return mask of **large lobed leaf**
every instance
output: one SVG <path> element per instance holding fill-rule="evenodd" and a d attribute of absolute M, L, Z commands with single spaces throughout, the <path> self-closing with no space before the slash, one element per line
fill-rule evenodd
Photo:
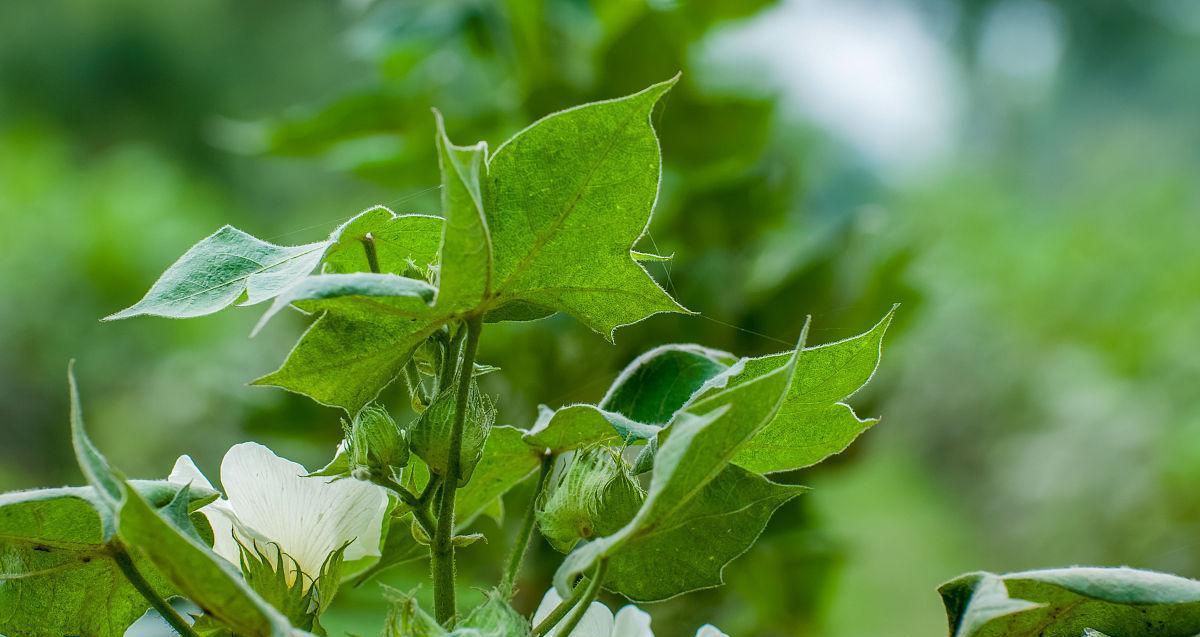
<path fill-rule="evenodd" d="M 939 587 L 949 619 L 951 637 L 1077 637 L 1084 635 L 1191 637 L 1200 633 L 1200 582 L 1160 573 L 1123 568 L 1084 568 L 1079 567 L 998 575 L 983 572 L 964 575 Z"/>
<path fill-rule="evenodd" d="M 661 169 L 661 151 L 649 117 L 657 101 L 677 82 L 674 78 L 627 97 L 584 105 L 547 116 L 524 130 L 498 148 L 490 160 L 485 211 L 493 245 L 493 305 L 519 303 L 568 312 L 610 340 L 615 329 L 660 312 L 687 312 L 652 279 L 630 252 L 646 231 L 657 195 Z"/>

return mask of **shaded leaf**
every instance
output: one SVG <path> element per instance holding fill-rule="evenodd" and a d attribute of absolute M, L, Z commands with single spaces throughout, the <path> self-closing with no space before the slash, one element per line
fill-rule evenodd
<path fill-rule="evenodd" d="M 291 304 L 310 312 L 324 310 L 369 320 L 376 316 L 412 319 L 429 315 L 429 304 L 436 293 L 436 288 L 423 281 L 390 274 L 353 273 L 349 274 L 325 274 L 306 277 L 277 297 L 253 329 L 255 334 L 278 312 Z"/>
<path fill-rule="evenodd" d="M 352 415 L 377 396 L 382 389 L 394 381 L 417 347 L 436 329 L 437 325 L 396 319 L 388 320 L 358 320 L 333 313 L 325 313 L 309 327 L 278 370 L 256 380 L 251 384 L 274 386 L 303 394 L 322 404 L 343 408 Z"/>
<path fill-rule="evenodd" d="M 766 374 L 714 393 L 680 411 L 665 433 L 666 439 L 660 443 L 646 501 L 633 520 L 618 532 L 583 545 L 567 556 L 555 575 L 555 587 L 564 595 L 576 577 L 589 572 L 599 560 L 614 558 L 630 547 L 652 545 L 661 537 L 666 537 L 688 512 L 701 505 L 691 501 L 703 493 L 706 486 L 724 472 L 737 450 L 756 435 L 776 414 L 791 383 L 796 357 L 791 362 Z M 707 557 L 741 553 L 729 550 L 727 545 L 739 541 L 728 537 L 695 537 L 691 543 L 692 554 L 698 561 L 696 574 L 674 582 L 672 588 L 653 591 L 656 596 L 667 597 L 712 585 L 713 573 L 718 582 L 724 563 Z M 678 568 L 673 564 L 656 568 Z"/>
<path fill-rule="evenodd" d="M 363 241 L 370 235 L 381 272 L 405 276 L 411 264 L 422 269 L 436 263 L 441 239 L 443 221 L 440 217 L 416 214 L 398 215 L 386 207 L 376 206 L 361 213 L 332 232 L 322 266 L 325 273 L 338 273 L 371 272 Z"/>
<path fill-rule="evenodd" d="M 539 450 L 530 447 L 522 440 L 523 431 L 512 426 L 493 426 L 484 448 L 482 457 L 475 469 L 469 482 L 458 490 L 455 503 L 457 528 L 462 529 L 492 506 L 498 498 L 528 477 L 540 466 L 541 454 Z"/>
<path fill-rule="evenodd" d="M 635 422 L 624 416 L 591 405 L 578 404 L 566 406 L 554 411 L 542 406 L 538 420 L 532 430 L 523 436 L 526 443 L 540 449 L 546 449 L 554 453 L 600 444 L 617 444 L 649 439 L 658 433 L 660 427 Z"/>
<path fill-rule="evenodd" d="M 64 635 L 87 635 L 91 637 L 120 637 L 151 605 L 126 579 L 114 560 L 106 525 L 111 519 L 109 503 L 94 487 L 72 487 L 0 494 L 0 634 L 34 637 L 60 637 Z M 132 486 L 154 507 L 167 506 L 182 489 L 165 481 L 131 481 Z M 153 588 L 166 598 L 174 594 L 174 589 L 146 560 L 134 556 L 134 563 Z M 203 491 L 187 496 L 188 508 L 196 509 L 217 494 Z"/>
<path fill-rule="evenodd" d="M 602 408 L 619 413 L 635 421 L 643 423 L 662 424 L 669 422 L 676 412 L 709 380 L 728 369 L 738 358 L 730 354 L 697 345 L 684 344 L 659 346 L 643 354 L 626 366 L 610 387 L 600 404 Z"/>
<path fill-rule="evenodd" d="M 1085 568 L 1081 567 L 1007 574 L 975 573 L 962 576 L 939 587 L 946 607 L 952 637 L 1078 637 L 1088 631 L 1114 635 L 1154 635 L 1158 637 L 1190 637 L 1200 632 L 1200 582 L 1160 573 L 1123 568 Z"/>

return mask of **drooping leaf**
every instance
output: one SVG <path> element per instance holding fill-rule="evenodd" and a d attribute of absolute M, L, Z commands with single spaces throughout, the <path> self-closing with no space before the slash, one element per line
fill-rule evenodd
<path fill-rule="evenodd" d="M 411 265 L 423 270 L 437 262 L 443 223 L 441 217 L 414 214 L 398 215 L 386 207 L 376 206 L 361 213 L 331 233 L 329 247 L 326 251 L 322 268 L 325 273 L 339 273 L 372 272 L 364 245 L 369 234 L 374 248 L 380 272 L 405 276 Z"/>
<path fill-rule="evenodd" d="M 724 371 L 738 359 L 731 354 L 697 345 L 684 344 L 659 346 L 643 354 L 627 365 L 610 387 L 600 404 L 601 408 L 621 414 L 639 423 L 662 424 L 669 422 L 674 415 L 706 382 Z"/>
<path fill-rule="evenodd" d="M 1160 573 L 1123 568 L 1070 568 L 1017 573 L 1000 576 L 989 573 L 974 573 L 962 576 L 938 588 L 946 607 L 952 637 L 1078 637 L 1088 631 L 1114 635 L 1153 635 L 1157 637 L 1189 637 L 1200 633 L 1200 582 Z"/>
<path fill-rule="evenodd" d="M 610 340 L 615 329 L 660 312 L 687 312 L 652 279 L 630 252 L 646 230 L 658 190 L 661 156 L 649 115 L 659 99 L 675 82 L 674 78 L 627 97 L 584 105 L 545 117 L 519 133 L 496 150 L 488 164 L 489 174 L 485 211 L 493 248 L 492 309 L 513 303 L 568 312 Z"/>
<path fill-rule="evenodd" d="M 442 179 L 442 204 L 445 220 L 441 244 L 437 306 L 441 311 L 468 310 L 478 307 L 490 291 L 492 280 L 492 244 L 483 208 L 487 185 L 487 145 L 483 141 L 471 146 L 458 146 L 451 143 L 446 135 L 441 115 L 435 111 L 437 132 L 436 138 Z"/>
<path fill-rule="evenodd" d="M 278 370 L 256 380 L 251 384 L 275 386 L 308 396 L 319 403 L 342 408 L 352 415 L 373 399 L 398 376 L 414 350 L 436 329 L 437 325 L 398 319 L 358 320 L 328 311 L 309 327 Z"/>
<path fill-rule="evenodd" d="M 585 404 L 575 404 L 552 411 L 542 406 L 538 420 L 531 431 L 523 436 L 527 444 L 556 453 L 598 444 L 617 444 L 649 439 L 657 434 L 660 427 L 635 422 L 623 415 Z"/>
<path fill-rule="evenodd" d="M 438 290 L 424 281 L 389 274 L 354 273 L 350 274 L 325 274 L 306 277 L 275 298 L 254 329 L 255 334 L 278 312 L 290 304 L 309 312 L 325 310 L 349 317 L 360 317 L 364 320 L 370 320 L 377 316 L 404 319 L 416 319 L 430 314 L 429 305 Z"/>
<path fill-rule="evenodd" d="M 724 566 L 744 553 L 756 541 L 777 508 L 808 489 L 802 486 L 778 484 L 731 464 L 660 529 L 641 533 L 610 558 L 605 585 L 635 601 L 658 601 L 689 591 L 721 585 Z"/>
<path fill-rule="evenodd" d="M 555 587 L 564 595 L 576 577 L 589 572 L 599 560 L 614 558 L 631 547 L 651 546 L 671 532 L 687 513 L 705 505 L 692 500 L 705 492 L 705 487 L 725 471 L 737 450 L 756 435 L 776 414 L 791 383 L 796 359 L 795 355 L 790 362 L 766 374 L 714 393 L 680 411 L 664 433 L 667 439 L 660 443 L 646 501 L 635 518 L 618 532 L 583 545 L 567 556 L 555 575 Z M 725 563 L 713 556 L 739 555 L 746 547 L 730 551 L 728 544 L 744 544 L 744 538 L 718 535 L 697 537 L 692 542 L 691 561 L 684 565 L 676 563 L 647 566 L 648 571 L 671 568 L 688 574 L 668 589 L 655 590 L 653 594 L 667 597 L 712 585 L 713 580 L 720 581 L 720 572 Z M 738 373 L 736 365 L 729 373 Z M 752 533 L 756 538 L 761 528 Z"/>
<path fill-rule="evenodd" d="M 113 558 L 113 548 L 105 528 L 112 520 L 107 500 L 93 487 L 72 487 L 0 494 L 0 634 L 33 637 L 60 637 L 64 635 L 85 635 L 97 637 L 121 637 L 128 626 L 145 613 L 151 604 L 130 584 Z M 182 488 L 164 481 L 131 481 L 132 486 L 157 509 L 173 501 Z M 150 563 L 134 555 L 134 564 L 155 590 L 167 598 L 175 592 Z M 199 507 L 218 494 L 201 490 L 188 496 L 189 509 Z"/>
<path fill-rule="evenodd" d="M 132 306 L 109 316 L 104 320 L 115 320 L 142 315 L 182 318 L 201 316 L 218 311 L 245 297 L 245 304 L 253 304 L 272 298 L 311 272 L 320 261 L 327 243 L 323 242 L 297 246 L 280 246 L 263 241 L 230 226 L 225 226 L 192 247 L 162 274 L 142 299 Z"/>
<path fill-rule="evenodd" d="M 838 342 L 806 349 L 799 356 L 793 382 L 777 415 L 755 438 L 740 449 L 733 462 L 756 473 L 766 473 L 791 470 L 813 465 L 844 450 L 862 433 L 876 423 L 878 419 L 860 419 L 844 401 L 867 383 L 873 375 L 880 361 L 883 337 L 893 316 L 894 308 L 870 330 L 860 335 Z M 786 364 L 792 354 L 786 352 L 765 357 L 745 360 L 742 372 L 729 380 L 730 386 L 754 378 Z"/>
<path fill-rule="evenodd" d="M 179 592 L 199 605 L 203 610 L 237 634 L 247 637 L 292 637 L 293 631 L 286 619 L 274 608 L 251 589 L 234 566 L 215 554 L 212 550 L 171 523 L 161 515 L 135 490 L 123 485 L 124 497 L 119 513 L 119 535 L 124 542 L 138 551 L 154 564 L 165 579 L 171 582 Z"/>

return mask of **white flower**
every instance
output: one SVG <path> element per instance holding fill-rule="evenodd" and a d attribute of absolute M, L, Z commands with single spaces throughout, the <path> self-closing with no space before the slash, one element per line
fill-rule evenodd
<path fill-rule="evenodd" d="M 620 609 L 615 616 L 606 606 L 598 602 L 592 602 L 581 621 L 567 637 L 654 637 L 650 627 L 651 619 L 649 615 L 635 606 L 627 605 Z M 553 588 L 547 592 L 534 615 L 533 622 L 535 626 L 550 614 L 563 600 Z M 730 637 L 711 625 L 706 625 L 697 630 L 696 637 Z M 548 632 L 547 637 L 561 637 L 557 627 Z"/>
<path fill-rule="evenodd" d="M 275 542 L 309 578 L 316 578 L 329 555 L 349 542 L 344 555 L 347 562 L 368 556 L 379 556 L 382 522 L 389 501 L 383 489 L 368 483 L 348 479 L 331 482 L 324 478 L 304 478 L 308 471 L 301 465 L 278 456 L 265 446 L 248 442 L 233 446 L 223 458 L 220 473 L 226 496 L 200 509 L 210 522 L 214 533 L 214 552 L 236 565 L 240 564 L 239 542 L 248 547 Z M 178 459 L 168 479 L 174 483 L 213 487 L 187 455 Z M 295 574 L 288 572 L 289 583 Z"/>

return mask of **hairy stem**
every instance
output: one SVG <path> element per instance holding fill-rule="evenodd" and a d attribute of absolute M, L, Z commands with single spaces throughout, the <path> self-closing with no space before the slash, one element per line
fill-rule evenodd
<path fill-rule="evenodd" d="M 190 624 L 164 599 L 158 594 L 137 569 L 125 547 L 119 544 L 114 544 L 112 554 L 114 560 L 125 577 L 171 627 L 182 637 L 199 637 Z"/>
<path fill-rule="evenodd" d="M 436 531 L 431 548 L 435 606 L 435 616 L 437 621 L 448 628 L 453 628 L 456 611 L 455 572 L 455 548 L 453 544 L 455 498 L 459 480 L 462 440 L 475 357 L 477 352 L 482 324 L 482 316 L 472 316 L 467 319 L 465 328 L 466 338 L 457 378 L 458 384 L 456 400 L 456 406 L 449 444 L 446 473 L 441 489 Z"/>
<path fill-rule="evenodd" d="M 450 338 L 444 352 L 438 385 L 438 393 L 451 386 L 453 382 L 458 358 L 458 354 L 464 338 L 468 330 L 460 327 Z M 473 360 L 471 366 L 473 372 Z"/>
<path fill-rule="evenodd" d="M 543 637 L 570 611 L 570 616 L 555 634 L 569 637 L 572 631 L 576 628 L 599 593 L 607 568 L 607 560 L 602 559 L 597 565 L 586 587 L 581 583 L 575 587 L 570 597 L 562 602 L 541 622 L 532 630 L 531 637 Z"/>
<path fill-rule="evenodd" d="M 372 233 L 368 233 L 361 238 L 364 249 L 370 270 L 374 273 L 380 273 L 380 268 L 378 260 L 375 239 Z"/>
<path fill-rule="evenodd" d="M 436 529 L 436 524 L 431 515 L 428 508 L 428 502 L 415 495 L 408 489 L 394 480 L 384 477 L 373 477 L 372 482 L 396 494 L 403 503 L 411 508 L 414 518 L 428 536 L 432 536 Z"/>
<path fill-rule="evenodd" d="M 522 527 L 516 538 L 508 563 L 499 587 L 500 592 L 510 599 L 514 591 L 516 581 L 531 539 L 536 522 L 536 517 L 538 502 L 553 464 L 554 458 L 553 454 L 548 453 L 542 458 L 541 468 Z"/>

